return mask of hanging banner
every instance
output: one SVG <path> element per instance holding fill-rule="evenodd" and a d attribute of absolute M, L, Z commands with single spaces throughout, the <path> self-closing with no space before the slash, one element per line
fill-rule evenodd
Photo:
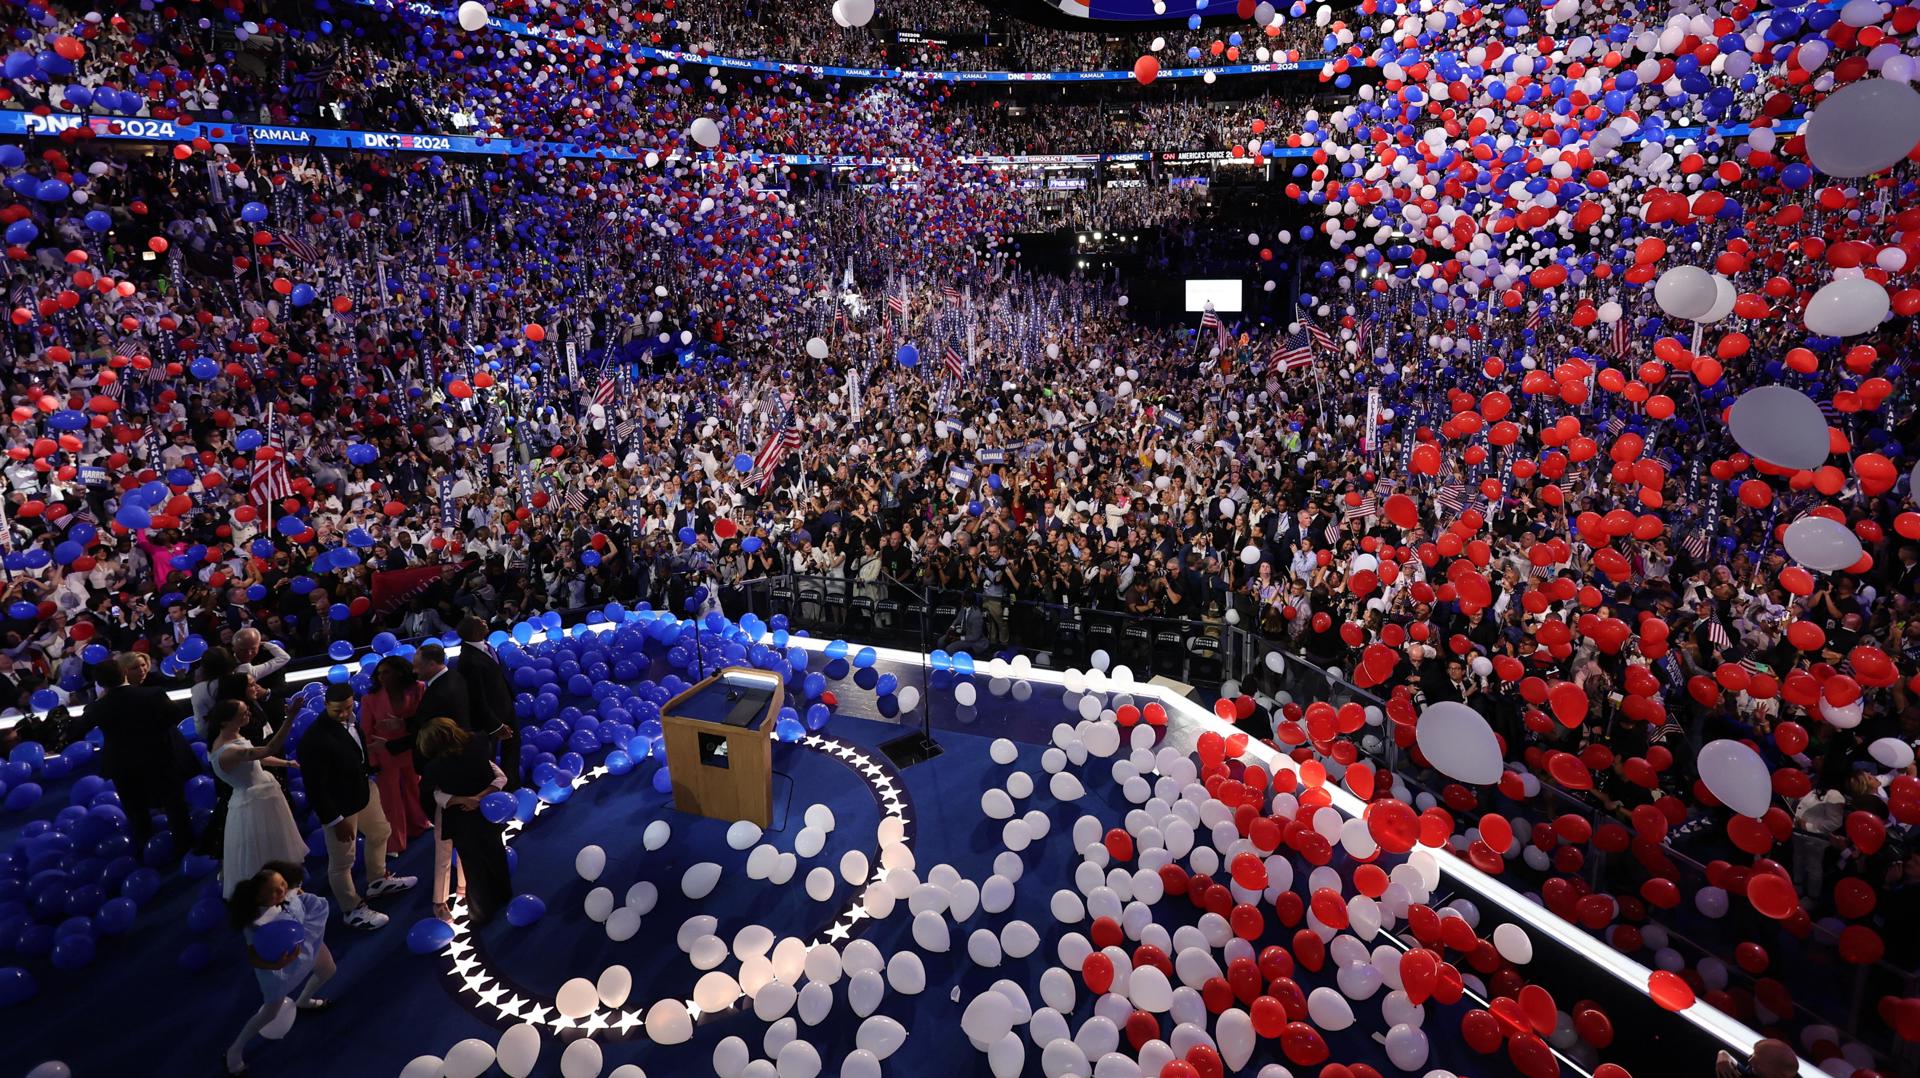
<path fill-rule="evenodd" d="M 1378 389 L 1370 389 L 1368 393 L 1365 423 L 1362 435 L 1362 452 L 1371 453 L 1377 448 L 1380 405 L 1380 395 Z"/>

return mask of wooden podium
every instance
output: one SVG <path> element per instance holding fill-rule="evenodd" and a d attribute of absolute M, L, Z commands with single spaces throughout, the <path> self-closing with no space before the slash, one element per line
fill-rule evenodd
<path fill-rule="evenodd" d="M 764 828 L 771 824 L 772 789 L 771 746 L 773 727 L 784 697 L 784 684 L 777 675 L 751 668 L 729 667 L 672 698 L 662 709 L 661 719 L 675 806 L 680 811 L 726 821 L 749 820 Z"/>

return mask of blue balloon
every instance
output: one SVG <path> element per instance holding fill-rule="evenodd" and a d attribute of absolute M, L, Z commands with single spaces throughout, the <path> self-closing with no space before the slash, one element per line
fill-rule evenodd
<path fill-rule="evenodd" d="M 506 822 L 514 813 L 516 802 L 512 794 L 502 791 L 494 791 L 481 799 L 480 808 L 482 816 L 490 822 L 498 824 Z"/>
<path fill-rule="evenodd" d="M 414 954 L 421 955 L 431 954 L 442 949 L 453 939 L 454 931 L 453 926 L 435 917 L 427 917 L 417 921 L 410 928 L 406 937 L 407 946 Z"/>
<path fill-rule="evenodd" d="M 265 220 L 268 215 L 268 208 L 259 202 L 248 202 L 242 208 L 241 215 L 242 219 L 250 223 L 257 223 Z"/>
<path fill-rule="evenodd" d="M 913 344 L 901 344 L 896 353 L 896 359 L 903 366 L 909 368 L 916 367 L 920 360 L 920 352 Z"/>
<path fill-rule="evenodd" d="M 37 986 L 31 974 L 24 968 L 18 966 L 0 967 L 0 1008 L 9 1008 L 31 999 L 36 994 Z"/>
<path fill-rule="evenodd" d="M 546 913 L 546 904 L 539 897 L 529 894 L 521 894 L 510 900 L 506 914 L 509 923 L 516 927 L 527 927 L 537 922 Z"/>
<path fill-rule="evenodd" d="M 297 952 L 306 939 L 306 929 L 300 921 L 290 918 L 282 918 L 270 922 L 253 931 L 252 948 L 259 956 L 269 962 L 276 962 Z"/>
<path fill-rule="evenodd" d="M 743 474 L 750 472 L 753 467 L 753 458 L 750 454 L 744 453 L 740 453 L 735 456 L 733 463 L 737 471 Z"/>
<path fill-rule="evenodd" d="M 102 210 L 97 209 L 88 212 L 83 219 L 83 224 L 91 231 L 97 233 L 104 233 L 110 231 L 113 226 L 113 220 L 110 214 Z"/>
<path fill-rule="evenodd" d="M 354 647 L 349 641 L 341 640 L 336 640 L 328 648 L 328 656 L 337 662 L 344 662 L 352 658 L 354 651 Z"/>
<path fill-rule="evenodd" d="M 877 660 L 877 653 L 873 647 L 863 647 L 854 657 L 852 666 L 862 669 L 872 667 Z"/>

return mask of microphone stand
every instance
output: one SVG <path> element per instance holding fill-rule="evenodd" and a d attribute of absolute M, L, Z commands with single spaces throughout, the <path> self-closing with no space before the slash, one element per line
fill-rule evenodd
<path fill-rule="evenodd" d="M 934 697 L 931 690 L 931 673 L 928 619 L 933 609 L 926 593 L 894 576 L 883 568 L 879 575 L 891 585 L 898 588 L 920 605 L 920 662 L 922 670 L 922 716 L 919 730 L 898 736 L 880 744 L 880 750 L 897 766 L 903 768 L 933 759 L 943 753 L 943 747 L 934 740 L 931 730 L 931 714 Z"/>

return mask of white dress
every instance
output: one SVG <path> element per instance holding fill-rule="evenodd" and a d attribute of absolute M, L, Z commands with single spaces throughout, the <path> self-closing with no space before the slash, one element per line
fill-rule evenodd
<path fill-rule="evenodd" d="M 304 862 L 308 851 L 277 781 L 257 760 L 247 759 L 232 772 L 221 766 L 220 758 L 229 746 L 247 750 L 254 747 L 242 736 L 215 750 L 212 761 L 214 774 L 233 788 L 225 826 L 221 875 L 223 894 L 229 897 L 239 883 L 251 877 L 270 861 Z"/>

